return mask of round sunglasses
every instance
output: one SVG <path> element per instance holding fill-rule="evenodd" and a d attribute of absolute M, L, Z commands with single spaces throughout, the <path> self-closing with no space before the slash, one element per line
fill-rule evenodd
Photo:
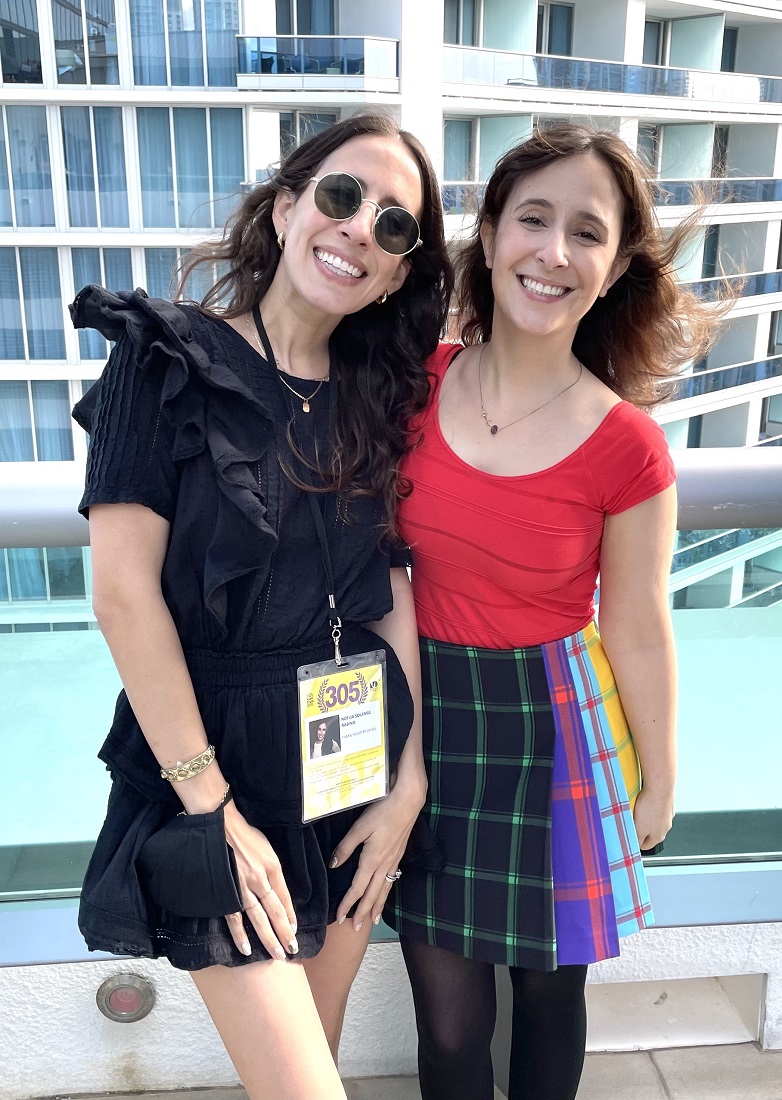
<path fill-rule="evenodd" d="M 363 204 L 367 203 L 375 208 L 376 214 L 373 226 L 373 236 L 378 246 L 389 255 L 404 256 L 422 245 L 419 223 L 413 214 L 404 208 L 397 206 L 382 208 L 376 203 L 364 197 L 360 182 L 350 174 L 339 172 L 332 172 L 320 177 L 311 177 L 310 182 L 315 182 L 314 199 L 317 209 L 325 216 L 334 221 L 347 221 L 356 215 Z"/>

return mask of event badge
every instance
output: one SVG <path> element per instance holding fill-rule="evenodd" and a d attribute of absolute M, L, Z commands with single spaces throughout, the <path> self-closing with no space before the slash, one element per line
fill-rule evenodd
<path fill-rule="evenodd" d="M 338 653 L 336 659 L 299 667 L 298 678 L 302 783 L 302 821 L 306 823 L 343 810 L 364 805 L 387 795 L 389 788 L 386 685 L 386 653 L 382 649 L 344 657 Z"/>

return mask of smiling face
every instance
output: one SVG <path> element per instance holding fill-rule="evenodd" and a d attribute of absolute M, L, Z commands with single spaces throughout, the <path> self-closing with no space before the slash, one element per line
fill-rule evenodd
<path fill-rule="evenodd" d="M 275 202 L 273 219 L 276 232 L 285 233 L 285 247 L 277 273 L 288 282 L 289 288 L 312 308 L 325 314 L 343 316 L 360 310 L 387 291 L 389 295 L 401 286 L 409 270 L 409 260 L 383 252 L 375 241 L 372 230 L 377 211 L 372 202 L 382 207 L 401 206 L 413 213 L 420 222 L 423 203 L 423 190 L 418 166 L 404 144 L 396 138 L 364 135 L 349 140 L 323 161 L 313 175 L 321 177 L 331 172 L 348 172 L 360 181 L 364 198 L 368 199 L 353 218 L 342 222 L 332 220 L 318 210 L 314 201 L 315 184 L 311 182 L 299 196 L 281 193 Z"/>
<path fill-rule="evenodd" d="M 560 335 L 571 343 L 579 323 L 598 297 L 604 295 L 626 268 L 628 261 L 616 258 L 622 230 L 623 199 L 610 168 L 598 155 L 587 153 L 560 159 L 521 178 L 511 192 L 496 226 L 485 223 L 480 230 L 487 266 L 491 269 L 495 306 L 495 330 L 504 323 L 528 335 L 539 337 Z"/>
<path fill-rule="evenodd" d="M 322 742 L 325 738 L 327 730 L 327 727 L 325 723 L 322 723 L 317 726 L 316 732 L 317 740 Z"/>

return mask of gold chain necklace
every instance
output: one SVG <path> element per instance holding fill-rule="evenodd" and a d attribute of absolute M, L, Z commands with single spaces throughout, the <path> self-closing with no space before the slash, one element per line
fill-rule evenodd
<path fill-rule="evenodd" d="M 492 435 L 496 435 L 500 431 L 518 423 L 552 403 L 580 381 L 583 371 L 583 364 L 579 363 L 579 373 L 575 380 L 540 405 L 507 424 L 501 426 L 490 421 L 484 403 L 482 389 L 481 372 L 483 356 L 487 345 L 483 344 L 479 358 L 478 375 L 481 415 Z"/>
<path fill-rule="evenodd" d="M 320 390 L 324 382 L 328 381 L 328 375 L 318 380 L 318 384 L 313 392 L 308 397 L 301 394 L 289 384 L 285 377 L 279 362 L 275 356 L 275 362 L 279 379 L 286 388 L 296 397 L 302 402 L 302 411 L 308 414 L 311 410 L 310 403 Z M 261 355 L 265 358 L 265 352 L 254 323 L 248 314 L 246 318 L 248 328 L 258 346 Z"/>

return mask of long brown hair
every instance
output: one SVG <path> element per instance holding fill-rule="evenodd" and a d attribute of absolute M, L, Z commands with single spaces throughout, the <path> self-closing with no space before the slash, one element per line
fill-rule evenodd
<path fill-rule="evenodd" d="M 201 309 L 230 318 L 244 314 L 262 299 L 272 282 L 281 255 L 271 217 L 275 198 L 283 190 L 299 196 L 327 157 L 351 139 L 367 135 L 398 138 L 418 166 L 423 191 L 423 210 L 419 222 L 423 244 L 406 257 L 411 267 L 403 284 L 383 305 L 373 303 L 343 318 L 333 332 L 330 345 L 338 361 L 339 424 L 328 468 L 322 471 L 327 488 L 351 497 L 365 494 L 382 499 L 392 528 L 397 502 L 409 491 L 398 475 L 398 464 L 408 444 L 408 420 L 426 406 L 430 388 L 423 364 L 436 348 L 453 289 L 453 277 L 444 237 L 441 198 L 436 176 L 426 151 L 413 135 L 400 129 L 391 117 L 377 113 L 360 113 L 333 125 L 298 146 L 269 179 L 253 187 L 228 223 L 220 241 L 203 243 L 191 252 L 181 272 L 178 293 L 182 295 L 188 279 L 198 269 L 225 270 L 199 302 Z"/>
<path fill-rule="evenodd" d="M 726 308 L 707 304 L 675 279 L 676 262 L 699 222 L 697 213 L 665 235 L 654 217 L 654 198 L 643 163 L 616 134 L 563 122 L 545 130 L 534 130 L 531 137 L 504 155 L 498 162 L 487 185 L 474 233 L 457 257 L 458 296 L 462 321 L 461 338 L 468 345 L 491 339 L 494 304 L 490 270 L 486 266 L 479 228 L 485 221 L 495 228 L 519 179 L 560 159 L 592 152 L 609 166 L 623 199 L 622 228 L 617 258 L 629 259 L 629 267 L 602 298 L 598 298 L 578 326 L 572 352 L 594 374 L 621 397 L 641 407 L 651 407 L 667 397 L 675 376 L 686 363 L 704 355 L 714 338 L 715 322 Z"/>

